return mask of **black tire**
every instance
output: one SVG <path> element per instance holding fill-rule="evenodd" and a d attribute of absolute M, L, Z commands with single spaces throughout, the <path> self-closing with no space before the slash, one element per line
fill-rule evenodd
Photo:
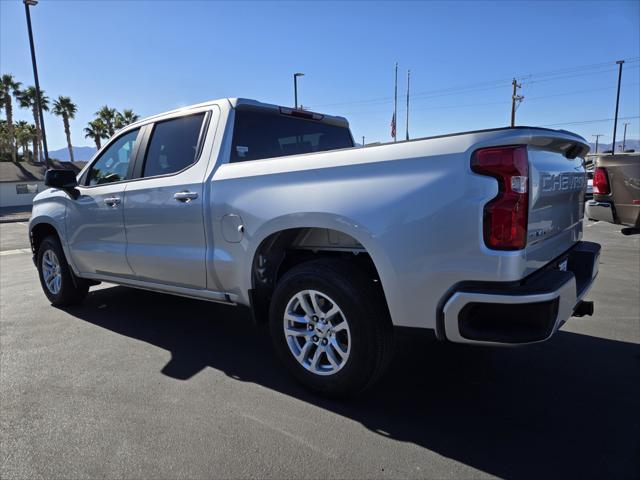
<path fill-rule="evenodd" d="M 43 290 L 52 305 L 57 306 L 69 306 L 79 303 L 86 297 L 89 287 L 88 283 L 79 278 L 75 277 L 67 261 L 59 239 L 52 235 L 45 238 L 40 244 L 38 250 L 36 259 L 40 282 Z M 53 252 L 59 264 L 60 270 L 60 284 L 59 291 L 55 292 L 50 289 L 47 285 L 44 276 L 43 260 L 47 251 Z"/>
<path fill-rule="evenodd" d="M 304 385 L 315 392 L 331 397 L 346 397 L 358 394 L 374 384 L 385 371 L 393 352 L 393 330 L 381 288 L 361 270 L 344 261 L 329 259 L 324 259 L 303 263 L 291 269 L 277 284 L 270 306 L 270 332 L 276 352 L 291 373 Z M 284 330 L 284 317 L 287 306 L 295 295 L 303 290 L 315 290 L 327 296 L 335 302 L 342 311 L 351 335 L 350 352 L 343 366 L 334 373 L 327 375 L 321 375 L 314 373 L 299 363 L 290 349 Z"/>

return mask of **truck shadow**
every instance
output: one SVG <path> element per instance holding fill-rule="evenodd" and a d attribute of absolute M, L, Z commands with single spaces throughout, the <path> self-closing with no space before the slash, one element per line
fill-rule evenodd
<path fill-rule="evenodd" d="M 496 476 L 509 478 L 580 477 L 636 478 L 640 477 L 640 348 L 636 345 L 561 331 L 551 342 L 521 349 L 474 348 L 441 343 L 429 339 L 403 338 L 398 341 L 399 350 L 389 372 L 377 386 L 363 397 L 346 402 L 330 401 L 316 396 L 299 387 L 282 368 L 272 352 L 266 332 L 254 326 L 245 311 L 226 306 L 118 287 L 93 291 L 82 306 L 67 310 L 75 317 L 120 334 L 149 343 L 171 352 L 172 360 L 161 369 L 163 374 L 186 381 L 206 367 L 217 369 L 240 381 L 253 382 L 292 396 L 356 421 L 369 429 L 394 440 L 412 443 Z"/>

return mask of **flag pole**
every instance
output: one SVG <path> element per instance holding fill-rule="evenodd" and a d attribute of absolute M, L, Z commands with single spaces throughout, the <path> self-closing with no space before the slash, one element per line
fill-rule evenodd
<path fill-rule="evenodd" d="M 410 69 L 408 69 L 407 72 L 407 96 L 406 103 L 407 101 L 406 121 L 406 140 L 409 140 L 409 111 L 410 79 Z"/>
<path fill-rule="evenodd" d="M 395 81 L 394 102 L 394 121 L 395 125 L 394 132 L 393 138 L 394 136 L 394 142 L 398 141 L 397 140 L 396 136 L 397 130 L 397 80 L 398 68 L 398 64 L 396 61 L 395 68 Z"/>

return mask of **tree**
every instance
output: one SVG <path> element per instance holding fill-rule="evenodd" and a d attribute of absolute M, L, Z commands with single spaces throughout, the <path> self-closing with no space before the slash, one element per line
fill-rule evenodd
<path fill-rule="evenodd" d="M 53 103 L 52 113 L 62 117 L 64 129 L 67 141 L 67 144 L 70 156 L 70 161 L 74 162 L 73 149 L 71 140 L 69 120 L 74 118 L 77 111 L 77 106 L 73 103 L 69 97 L 59 96 Z"/>
<path fill-rule="evenodd" d="M 139 119 L 139 115 L 135 114 L 132 109 L 124 109 L 121 113 L 117 111 L 114 124 L 116 129 L 118 130 L 130 124 L 135 122 Z"/>
<path fill-rule="evenodd" d="M 115 108 L 111 108 L 106 105 L 102 107 L 95 113 L 100 120 L 105 124 L 107 133 L 110 138 L 115 132 L 115 124 L 117 115 L 117 111 Z"/>
<path fill-rule="evenodd" d="M 10 139 L 8 134 L 8 130 L 7 121 L 0 119 L 0 161 L 8 161 L 10 158 L 9 152 L 10 150 Z"/>
<path fill-rule="evenodd" d="M 15 132 L 17 144 L 22 148 L 22 153 L 23 161 L 29 161 L 29 143 L 33 141 L 36 133 L 34 124 L 32 125 L 25 121 L 20 121 L 15 124 Z"/>
<path fill-rule="evenodd" d="M 34 124 L 28 124 L 27 130 L 33 146 L 33 150 L 32 155 L 36 156 L 35 155 L 35 153 L 38 147 L 38 130 Z"/>
<path fill-rule="evenodd" d="M 98 150 L 101 148 L 101 139 L 109 138 L 106 125 L 101 119 L 98 118 L 88 123 L 88 126 L 84 128 L 85 138 L 89 138 L 93 139 L 95 143 Z"/>
<path fill-rule="evenodd" d="M 21 83 L 16 81 L 11 74 L 5 74 L 0 77 L 0 98 L 2 101 L 2 106 L 6 112 L 7 124 L 7 132 L 12 161 L 17 162 L 17 151 L 13 121 L 13 109 L 12 100 L 13 96 L 17 97 L 20 93 L 20 89 Z"/>
<path fill-rule="evenodd" d="M 34 148 L 34 161 L 39 162 L 39 154 L 41 150 L 42 138 L 42 133 L 40 127 L 40 118 L 37 104 L 35 87 L 31 86 L 20 92 L 17 98 L 23 108 L 31 108 L 33 114 L 35 127 L 37 132 L 36 145 L 37 148 Z M 40 90 L 40 95 L 42 110 L 47 112 L 49 109 L 49 99 L 45 95 L 43 90 Z"/>

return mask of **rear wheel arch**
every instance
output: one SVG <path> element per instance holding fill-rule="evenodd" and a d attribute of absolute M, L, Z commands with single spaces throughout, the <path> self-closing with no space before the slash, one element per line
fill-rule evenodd
<path fill-rule="evenodd" d="M 261 241 L 253 256 L 251 264 L 251 287 L 250 296 L 255 318 L 259 323 L 267 321 L 271 297 L 279 279 L 295 266 L 308 261 L 326 259 L 327 261 L 340 260 L 351 264 L 371 278 L 377 285 L 386 306 L 386 301 L 378 269 L 369 251 L 354 237 L 346 232 L 330 228 L 308 227 L 300 227 L 282 230 L 272 233 Z"/>

